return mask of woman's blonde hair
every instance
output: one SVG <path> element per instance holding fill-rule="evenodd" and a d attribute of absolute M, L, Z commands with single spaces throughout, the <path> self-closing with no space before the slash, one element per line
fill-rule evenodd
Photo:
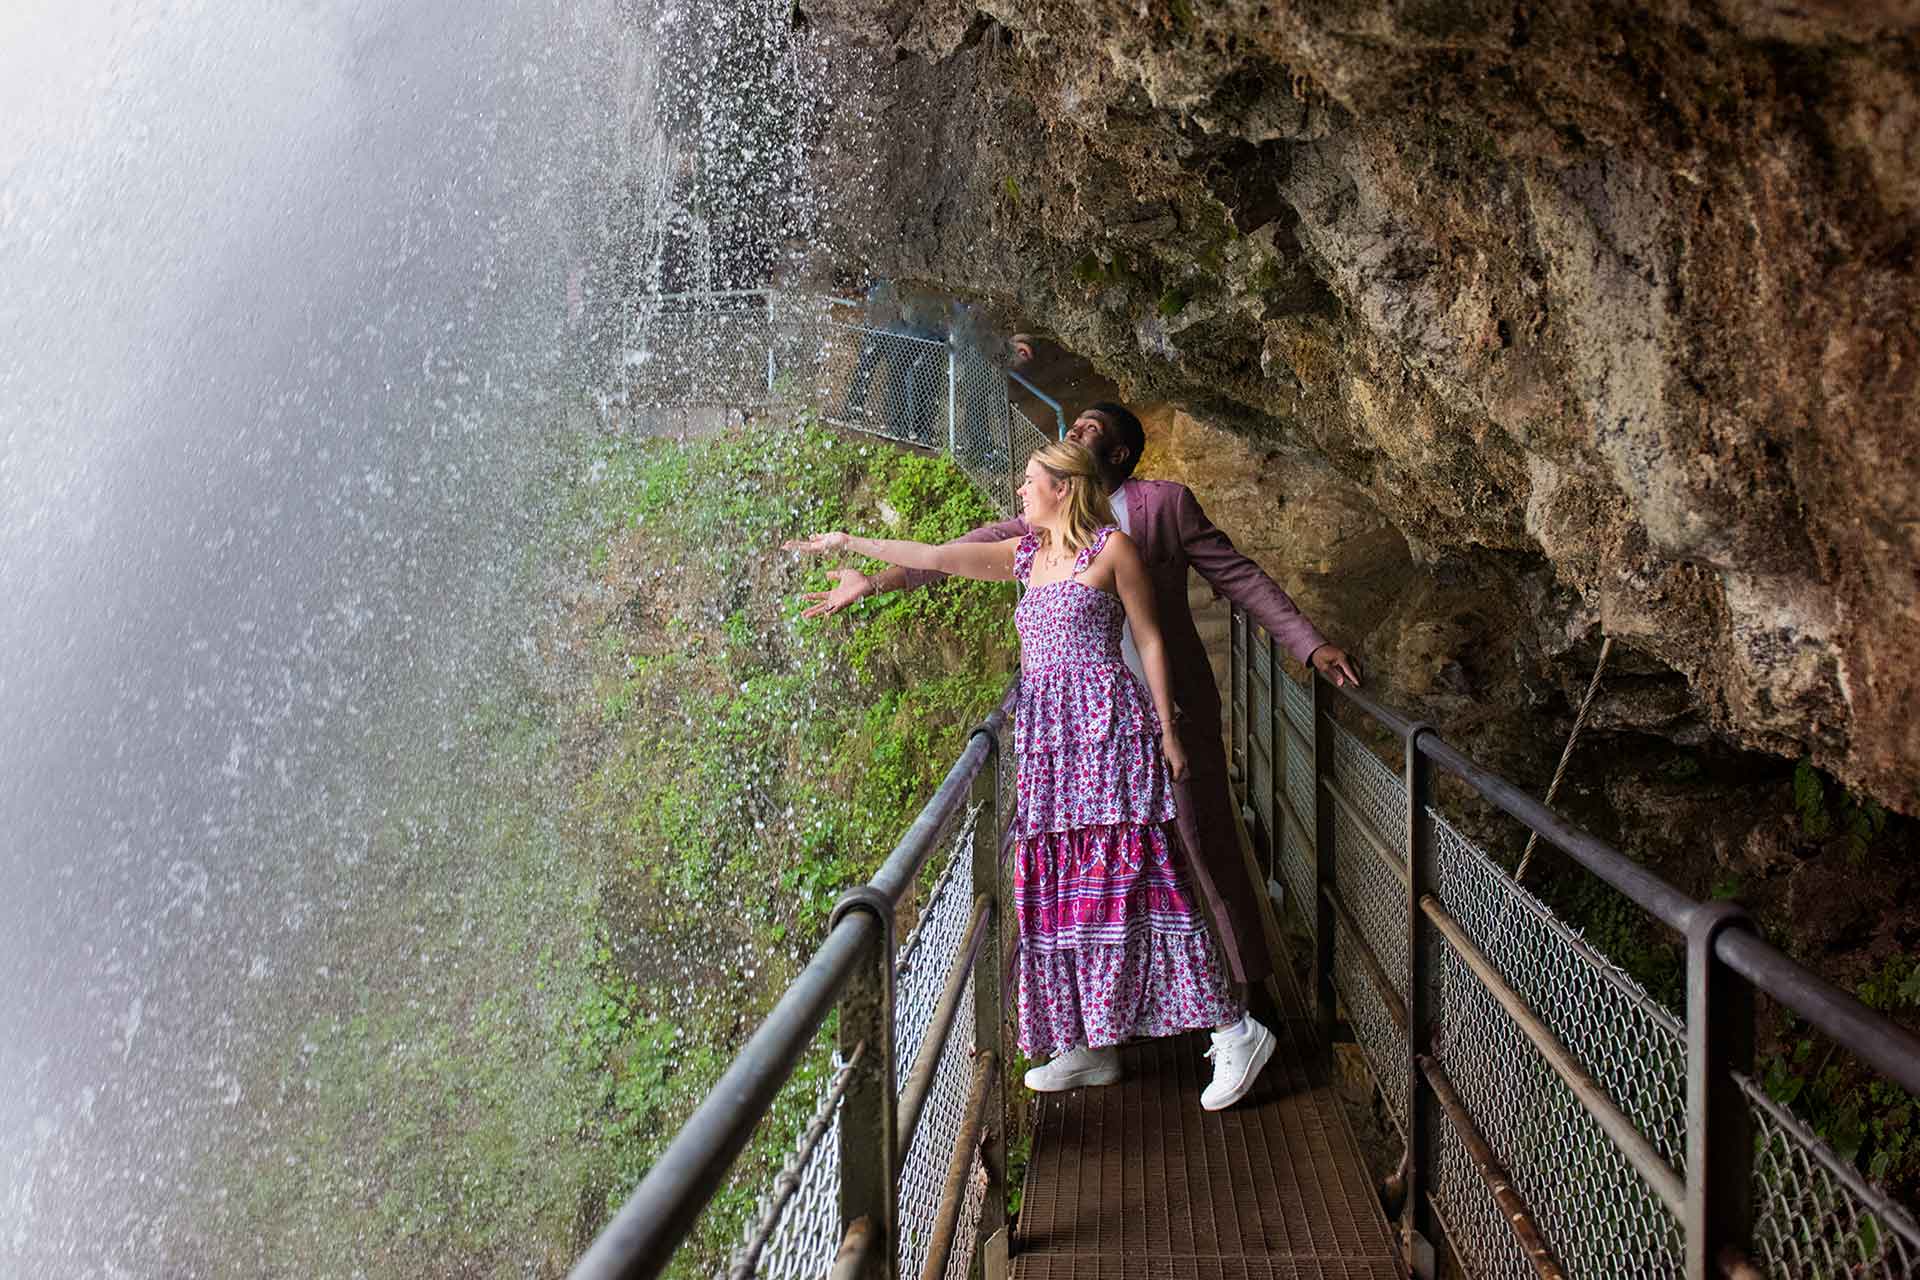
<path fill-rule="evenodd" d="M 1065 500 L 1064 551 L 1075 553 L 1088 546 L 1099 529 L 1114 523 L 1112 507 L 1092 454 L 1084 446 L 1064 440 L 1054 442 L 1035 452 L 1032 457 L 1052 478 L 1070 486 Z M 1041 546 L 1046 546 L 1049 536 L 1045 530 L 1036 530 Z"/>

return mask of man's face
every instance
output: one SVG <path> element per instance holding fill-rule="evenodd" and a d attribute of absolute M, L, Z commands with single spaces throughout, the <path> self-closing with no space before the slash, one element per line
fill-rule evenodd
<path fill-rule="evenodd" d="M 1113 429 L 1105 414 L 1092 410 L 1082 412 L 1068 429 L 1066 439 L 1081 446 L 1103 462 L 1107 461 L 1113 439 Z"/>

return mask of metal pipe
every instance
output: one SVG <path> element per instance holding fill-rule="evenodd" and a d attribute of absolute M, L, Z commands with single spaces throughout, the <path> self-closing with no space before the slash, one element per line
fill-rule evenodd
<path fill-rule="evenodd" d="M 1431 1090 L 1515 1236 L 1521 1248 L 1540 1280 L 1565 1280 L 1564 1270 L 1545 1241 L 1528 1206 L 1513 1185 L 1510 1176 L 1487 1143 L 1441 1066 L 1429 1056 L 1419 1054 L 1415 1059 Z"/>
<path fill-rule="evenodd" d="M 1468 782 L 1480 795 L 1543 836 L 1672 929 L 1685 934 L 1696 902 L 1590 833 L 1573 826 L 1504 779 L 1476 764 L 1436 735 L 1422 735 L 1419 749 L 1435 762 Z"/>
<path fill-rule="evenodd" d="M 920 1280 L 937 1280 L 946 1273 L 957 1232 L 959 1214 L 964 1204 L 966 1184 L 971 1168 L 974 1149 L 979 1145 L 987 1103 L 996 1084 L 998 1054 L 989 1050 L 980 1054 L 976 1061 L 963 1121 L 950 1161 L 942 1198 L 936 1212 L 928 1251 Z"/>
<path fill-rule="evenodd" d="M 839 1004 L 837 1033 L 841 1055 L 851 1061 L 853 1045 L 863 1040 L 871 1047 L 866 1061 L 852 1068 L 837 1118 L 839 1221 L 869 1218 L 884 1249 L 867 1257 L 860 1280 L 897 1280 L 898 1199 L 896 1018 L 894 901 L 870 884 L 843 893 L 830 918 L 834 924 L 851 915 L 867 914 L 879 924 L 872 942 L 859 958 Z"/>
<path fill-rule="evenodd" d="M 1328 684 L 1344 697 L 1391 731 L 1404 742 L 1414 726 L 1414 721 L 1350 685 L 1333 685 L 1330 680 Z"/>
<path fill-rule="evenodd" d="M 1043 392 L 1033 383 L 1018 372 L 1009 369 L 1009 376 L 1036 397 L 1051 408 L 1055 414 L 1059 439 L 1064 439 L 1067 431 L 1063 408 L 1060 402 Z"/>
<path fill-rule="evenodd" d="M 970 737 L 967 745 L 935 793 L 871 880 L 871 885 L 897 903 L 936 847 L 939 835 L 955 812 L 967 803 L 973 779 L 985 763 L 1007 717 L 1003 702 Z M 1017 691 L 1017 675 L 1012 685 Z"/>
<path fill-rule="evenodd" d="M 1344 928 L 1348 939 L 1354 946 L 1363 966 L 1401 1035 L 1405 1037 L 1408 1030 L 1408 1015 L 1406 1007 L 1354 918 L 1336 889 L 1328 889 L 1327 898 L 1339 923 Z"/>
<path fill-rule="evenodd" d="M 1807 1020 L 1831 1038 L 1913 1094 L 1920 1095 L 1920 1037 L 1884 1017 L 1838 987 L 1792 961 L 1754 933 L 1732 929 L 1718 935 L 1714 952 L 1727 966 Z"/>
<path fill-rule="evenodd" d="M 1316 1033 L 1324 1052 L 1330 1053 L 1337 1012 L 1337 1002 L 1333 978 L 1334 919 L 1328 893 L 1336 887 L 1335 860 L 1337 853 L 1336 816 L 1329 789 L 1318 784 L 1332 777 L 1335 743 L 1329 682 L 1316 673 L 1312 683 L 1314 742 L 1312 761 L 1316 784 L 1313 791 L 1315 839 L 1310 847 L 1313 852 L 1314 900 L 1307 905 L 1313 920 L 1313 1011 Z"/>
<path fill-rule="evenodd" d="M 1365 843 L 1399 882 L 1403 891 L 1410 891 L 1411 883 L 1407 869 L 1388 847 L 1385 840 L 1355 803 L 1346 796 L 1333 775 L 1329 774 L 1322 778 L 1322 784 L 1341 810 L 1360 832 Z"/>
<path fill-rule="evenodd" d="M 1409 1258 L 1420 1256 L 1423 1244 L 1437 1256 L 1443 1244 L 1444 1223 L 1433 1209 L 1441 1160 L 1432 1091 L 1422 1087 L 1422 1060 L 1434 1053 L 1436 1014 L 1432 928 L 1420 906 L 1438 877 L 1434 824 L 1431 813 L 1434 767 L 1417 749 L 1420 735 L 1431 732 L 1430 725 L 1412 725 L 1403 746 L 1402 778 L 1408 876 L 1402 901 L 1407 941 L 1406 1078 L 1403 1099 L 1406 1144 L 1403 1237 Z"/>
<path fill-rule="evenodd" d="M 1560 1041 L 1437 900 L 1430 896 L 1423 898 L 1420 907 L 1474 975 L 1502 1007 L 1582 1105 L 1678 1220 L 1685 1213 L 1685 1187 L 1679 1176 L 1598 1083 Z"/>
<path fill-rule="evenodd" d="M 719 1187 L 762 1116 L 790 1075 L 878 932 L 877 922 L 862 913 L 841 920 L 635 1190 L 570 1272 L 572 1280 L 647 1278 L 659 1275 Z"/>
<path fill-rule="evenodd" d="M 984 894 L 976 897 L 967 930 L 919 1048 L 912 1073 L 903 1086 L 898 1106 L 896 1150 L 899 1163 L 903 1167 L 957 1016 L 966 981 L 972 971 L 990 919 L 992 899 Z"/>

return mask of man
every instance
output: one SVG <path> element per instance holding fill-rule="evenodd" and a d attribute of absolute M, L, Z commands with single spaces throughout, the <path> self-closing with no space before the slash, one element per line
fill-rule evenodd
<path fill-rule="evenodd" d="M 1171 674 L 1181 740 L 1189 759 L 1189 779 L 1176 787 L 1178 822 L 1236 982 L 1250 984 L 1263 980 L 1273 969 L 1261 927 L 1256 888 L 1248 873 L 1235 830 L 1218 690 L 1188 602 L 1188 566 L 1275 636 L 1288 651 L 1339 685 L 1359 682 L 1348 654 L 1328 642 L 1268 575 L 1238 551 L 1208 519 L 1185 484 L 1131 478 L 1146 442 L 1138 417 L 1121 405 L 1102 401 L 1079 414 L 1066 437 L 1088 449 L 1099 467 L 1119 525 L 1138 545 L 1151 579 Z M 807 618 L 832 614 L 866 596 L 921 586 L 941 575 L 895 567 L 871 578 L 853 569 L 836 569 L 833 589 L 808 594 Z M 1026 534 L 1025 523 L 1017 518 L 970 532 L 961 541 L 1002 540 Z M 1129 632 L 1123 635 L 1123 656 L 1136 675 L 1145 678 Z"/>

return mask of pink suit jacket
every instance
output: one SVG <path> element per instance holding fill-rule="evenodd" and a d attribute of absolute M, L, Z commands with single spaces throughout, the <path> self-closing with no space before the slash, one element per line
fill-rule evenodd
<path fill-rule="evenodd" d="M 1235 830 L 1222 728 L 1220 696 L 1188 602 L 1187 572 L 1190 567 L 1263 626 L 1302 663 L 1326 640 L 1275 581 L 1234 547 L 1229 538 L 1210 522 L 1189 488 L 1178 482 L 1130 479 L 1121 488 L 1127 504 L 1131 537 L 1139 548 L 1153 586 L 1182 743 L 1189 757 L 1190 777 L 1176 792 L 1180 831 L 1189 848 L 1197 886 L 1207 902 L 1236 982 L 1262 981 L 1273 969 L 1261 928 L 1256 887 L 1248 873 Z M 958 541 L 1001 541 L 1028 533 L 1026 522 L 1017 518 L 971 531 Z M 931 571 L 908 571 L 906 585 L 910 590 L 942 576 Z"/>

